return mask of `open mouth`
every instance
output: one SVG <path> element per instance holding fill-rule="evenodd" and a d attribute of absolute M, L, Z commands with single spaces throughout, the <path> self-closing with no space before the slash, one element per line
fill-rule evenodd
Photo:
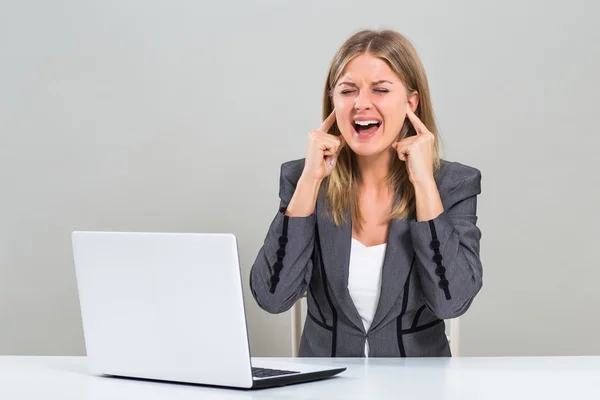
<path fill-rule="evenodd" d="M 360 137 L 367 138 L 373 136 L 378 130 L 382 123 L 381 121 L 377 120 L 371 120 L 367 121 L 354 121 L 353 128 L 354 126 L 355 134 Z"/>

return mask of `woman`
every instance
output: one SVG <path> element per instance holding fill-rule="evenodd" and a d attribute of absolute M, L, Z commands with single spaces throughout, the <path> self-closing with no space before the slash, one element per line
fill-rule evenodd
<path fill-rule="evenodd" d="M 358 32 L 346 41 L 333 59 L 326 82 L 323 103 L 324 122 L 318 130 L 309 132 L 307 158 L 284 163 L 281 168 L 280 187 L 280 209 L 273 221 L 251 271 L 250 288 L 259 306 L 270 313 L 280 313 L 289 309 L 307 291 L 308 309 L 299 352 L 300 356 L 362 357 L 451 356 L 443 320 L 460 316 L 468 309 L 482 285 L 482 267 L 479 255 L 480 231 L 476 225 L 476 197 L 480 192 L 481 174 L 476 168 L 439 159 L 437 134 L 426 75 L 415 49 L 407 39 L 396 31 L 368 31 Z"/>

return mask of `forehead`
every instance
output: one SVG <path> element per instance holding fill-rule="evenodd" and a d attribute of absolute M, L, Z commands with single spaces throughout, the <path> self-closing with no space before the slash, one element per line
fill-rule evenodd
<path fill-rule="evenodd" d="M 349 62 L 344 69 L 340 78 L 342 80 L 358 81 L 365 80 L 370 82 L 382 80 L 399 81 L 399 78 L 384 60 L 373 56 L 369 54 L 363 54 L 356 57 Z"/>

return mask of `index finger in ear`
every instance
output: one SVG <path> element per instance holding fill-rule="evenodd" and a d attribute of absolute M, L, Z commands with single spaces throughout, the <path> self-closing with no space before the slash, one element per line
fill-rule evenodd
<path fill-rule="evenodd" d="M 414 127 L 418 135 L 429 131 L 428 130 L 427 128 L 423 123 L 410 108 L 407 108 L 407 112 L 406 114 L 409 119 Z"/>
<path fill-rule="evenodd" d="M 324 120 L 319 129 L 319 130 L 323 132 L 328 133 L 329 129 L 332 127 L 336 120 L 335 109 L 334 109 L 328 117 Z"/>

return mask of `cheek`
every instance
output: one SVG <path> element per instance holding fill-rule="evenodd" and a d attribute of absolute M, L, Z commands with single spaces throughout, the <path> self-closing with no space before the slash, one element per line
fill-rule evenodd
<path fill-rule="evenodd" d="M 348 125 L 349 125 L 351 116 L 353 112 L 353 102 L 346 98 L 334 98 L 332 102 L 335 110 L 336 115 L 336 119 L 338 123 L 338 127 L 343 131 L 346 130 Z"/>
<path fill-rule="evenodd" d="M 384 97 L 378 98 L 373 101 L 373 104 L 377 107 L 383 112 L 390 113 L 394 113 L 403 112 L 406 110 L 402 107 L 407 105 L 401 99 L 391 96 L 386 96 Z"/>
<path fill-rule="evenodd" d="M 340 97 L 338 96 L 334 96 L 332 100 L 333 105 L 336 110 L 339 111 L 343 110 L 347 110 L 352 106 L 352 102 L 347 98 Z"/>
<path fill-rule="evenodd" d="M 396 99 L 389 98 L 385 99 L 381 99 L 373 104 L 384 117 L 388 123 L 401 124 L 404 120 L 406 113 L 406 107 L 405 103 Z"/>

